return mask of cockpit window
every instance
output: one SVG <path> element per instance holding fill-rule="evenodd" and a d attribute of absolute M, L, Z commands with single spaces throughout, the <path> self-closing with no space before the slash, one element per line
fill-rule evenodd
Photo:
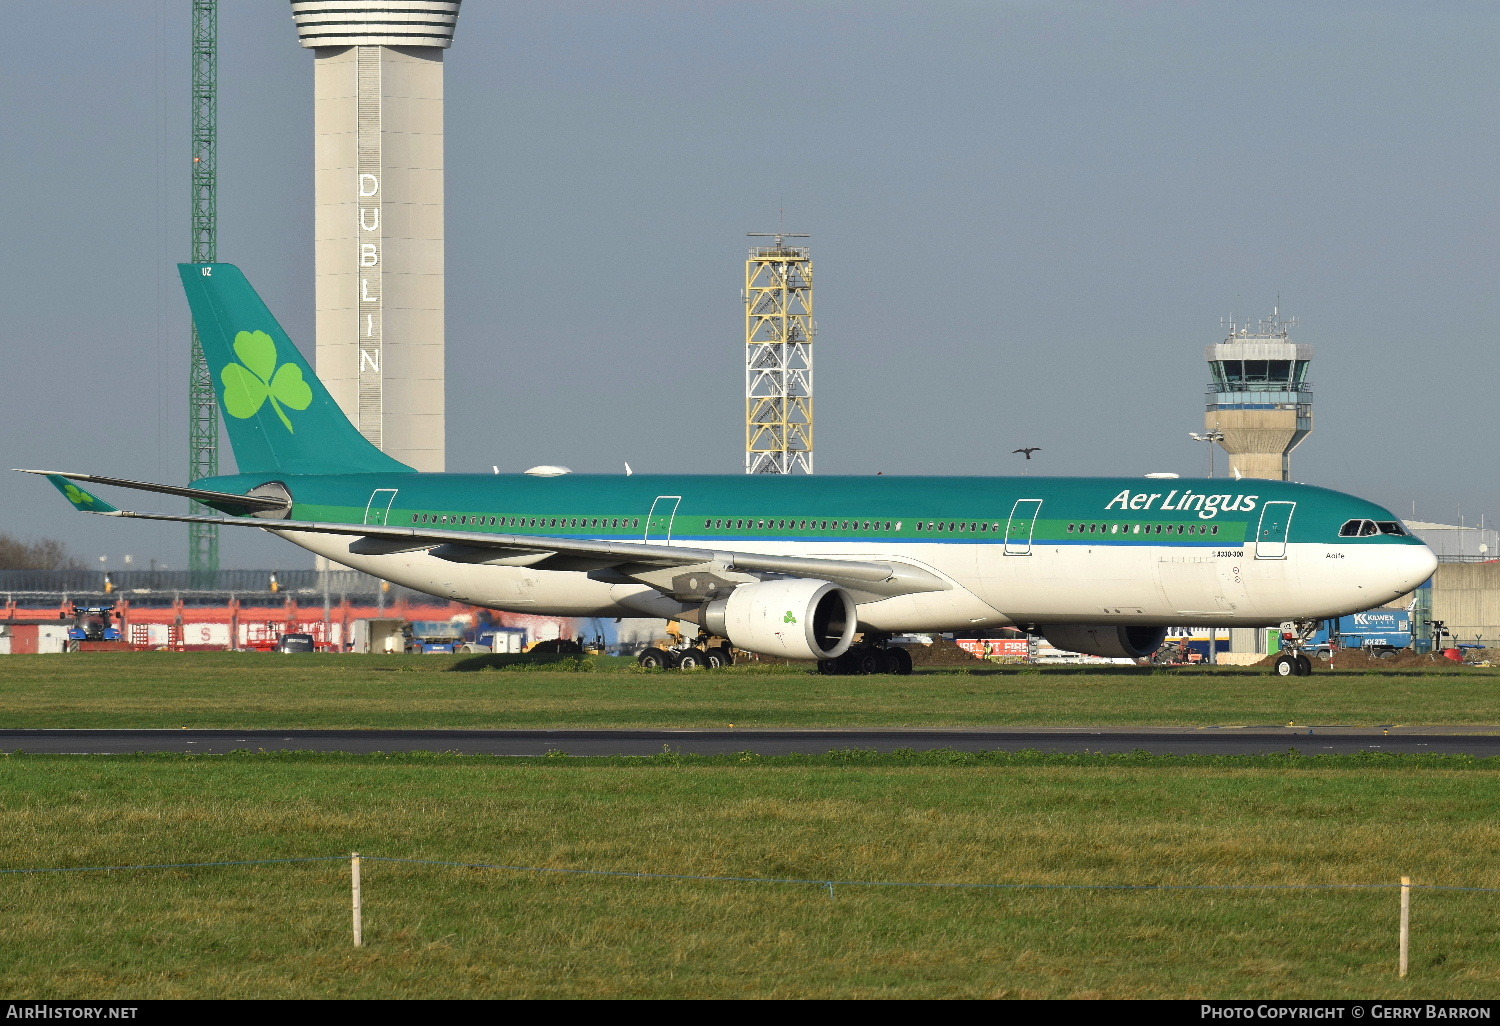
<path fill-rule="evenodd" d="M 1374 521 L 1363 519 L 1354 519 L 1344 523 L 1339 532 L 1339 537 L 1369 537 L 1379 535 L 1386 535 L 1402 537 L 1408 536 L 1408 532 L 1399 521 Z"/>

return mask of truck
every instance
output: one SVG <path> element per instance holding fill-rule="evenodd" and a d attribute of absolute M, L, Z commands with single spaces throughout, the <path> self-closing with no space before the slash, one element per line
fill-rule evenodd
<path fill-rule="evenodd" d="M 528 633 L 524 628 L 489 625 L 481 628 L 472 629 L 465 634 L 467 640 L 463 647 L 465 651 L 489 652 L 501 654 L 518 654 L 523 652 L 527 646 Z"/>
<path fill-rule="evenodd" d="M 416 653 L 427 654 L 451 654 L 457 652 L 464 642 L 462 626 L 450 621 L 413 621 L 406 630 L 406 638 L 405 651 L 410 654 Z"/>
<path fill-rule="evenodd" d="M 1326 659 L 1336 646 L 1342 650 L 1359 650 L 1376 657 L 1389 658 L 1400 652 L 1414 650 L 1413 615 L 1410 610 L 1396 609 L 1374 609 L 1325 621 L 1311 640 L 1308 651 Z"/>

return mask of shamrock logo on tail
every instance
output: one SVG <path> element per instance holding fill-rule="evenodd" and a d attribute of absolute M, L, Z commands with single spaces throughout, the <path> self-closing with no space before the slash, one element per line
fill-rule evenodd
<path fill-rule="evenodd" d="M 94 496 L 70 483 L 65 486 L 65 494 L 68 499 L 76 505 L 93 505 L 98 501 Z"/>
<path fill-rule="evenodd" d="M 237 332 L 233 346 L 235 353 L 241 362 L 228 364 L 221 372 L 224 407 L 229 414 L 238 419 L 247 419 L 255 415 L 268 400 L 276 413 L 289 432 L 295 431 L 282 406 L 304 411 L 312 402 L 313 394 L 299 366 L 287 363 L 278 366 L 275 342 L 266 332 Z"/>

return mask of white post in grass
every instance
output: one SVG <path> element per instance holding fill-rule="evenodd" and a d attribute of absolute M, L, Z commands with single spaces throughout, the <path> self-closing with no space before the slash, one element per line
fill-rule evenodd
<path fill-rule="evenodd" d="M 1399 955 L 1399 977 L 1404 978 L 1408 975 L 1410 928 L 1410 904 L 1411 882 L 1410 877 L 1401 877 L 1400 902 Z"/>
<path fill-rule="evenodd" d="M 361 859 L 356 851 L 351 856 L 352 914 L 353 945 L 358 948 L 363 946 L 362 924 Z"/>

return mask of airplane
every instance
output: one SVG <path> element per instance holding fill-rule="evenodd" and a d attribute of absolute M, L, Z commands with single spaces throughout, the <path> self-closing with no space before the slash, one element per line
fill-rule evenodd
<path fill-rule="evenodd" d="M 1065 650 L 1107 657 L 1142 659 L 1158 648 L 1171 624 L 1222 627 L 1296 626 L 1274 668 L 1281 677 L 1312 672 L 1302 646 L 1321 620 L 1382 605 L 1419 587 L 1436 570 L 1436 557 L 1393 513 L 1369 501 L 1321 487 L 1259 479 L 687 475 L 585 475 L 545 466 L 523 474 L 420 473 L 379 450 L 349 421 L 240 270 L 229 263 L 178 265 L 239 472 L 174 486 L 85 473 L 41 471 L 81 511 L 107 516 L 261 529 L 341 564 L 421 592 L 495 610 L 580 617 L 659 617 L 683 620 L 754 654 L 817 662 L 822 673 L 911 672 L 910 655 L 888 641 L 894 634 L 1021 628 Z M 194 499 L 221 515 L 183 515 L 122 510 L 78 486 L 82 482 Z M 687 652 L 684 664 L 709 662 L 702 651 Z"/>

